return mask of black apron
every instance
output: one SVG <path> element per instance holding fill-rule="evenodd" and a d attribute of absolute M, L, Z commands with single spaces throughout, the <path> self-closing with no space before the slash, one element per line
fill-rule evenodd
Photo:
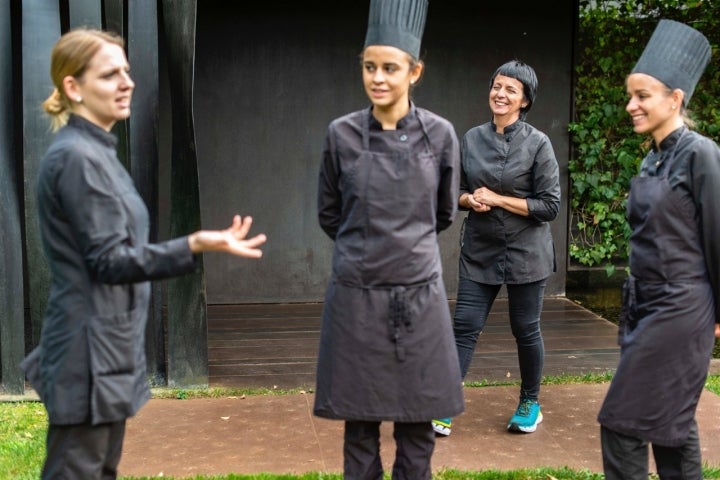
<path fill-rule="evenodd" d="M 628 203 L 628 219 L 632 229 L 630 263 L 631 273 L 624 286 L 619 338 L 621 353 L 619 364 L 598 417 L 599 422 L 607 428 L 663 446 L 676 447 L 684 444 L 695 416 L 696 407 L 706 379 L 714 341 L 714 300 L 705 265 L 695 205 L 691 194 L 681 188 L 673 189 L 667 177 L 686 129 L 675 144 L 662 174 L 657 176 L 642 176 L 633 178 Z M 662 164 L 662 157 L 658 152 L 658 161 L 649 168 L 656 171 Z"/>
<path fill-rule="evenodd" d="M 346 213 L 337 235 L 333 260 L 333 274 L 326 293 L 322 322 L 314 413 L 322 417 L 347 420 L 417 422 L 457 415 L 463 411 L 462 385 L 449 308 L 442 276 L 439 248 L 435 231 L 435 212 L 428 212 L 430 195 L 437 195 L 438 166 L 423 125 L 425 152 L 371 152 L 369 142 L 369 114 L 363 121 L 363 150 L 350 173 L 343 176 L 343 209 Z"/>

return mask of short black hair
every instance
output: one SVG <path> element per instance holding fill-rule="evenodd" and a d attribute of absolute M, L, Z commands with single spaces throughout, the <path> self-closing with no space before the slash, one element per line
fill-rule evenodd
<path fill-rule="evenodd" d="M 498 67 L 491 77 L 490 82 L 490 89 L 492 89 L 495 79 L 499 74 L 508 77 L 513 78 L 519 81 L 523 84 L 523 89 L 524 97 L 528 102 L 527 106 L 521 109 L 521 119 L 524 119 L 534 103 L 536 97 L 538 85 L 538 80 L 534 69 L 525 63 L 519 60 L 512 60 Z"/>

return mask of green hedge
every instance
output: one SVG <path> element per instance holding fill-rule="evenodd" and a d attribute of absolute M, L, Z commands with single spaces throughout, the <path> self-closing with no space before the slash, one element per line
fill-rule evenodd
<path fill-rule="evenodd" d="M 635 64 L 660 19 L 672 19 L 691 25 L 707 36 L 713 48 L 713 56 L 693 95 L 690 105 L 690 116 L 696 121 L 695 130 L 720 141 L 720 60 L 717 49 L 720 44 L 720 2 L 664 0 L 656 1 L 603 1 L 581 0 L 576 61 L 575 112 L 569 128 L 573 150 L 569 164 L 571 187 L 571 220 L 569 253 L 572 263 L 588 266 L 604 266 L 610 276 L 617 267 L 627 264 L 629 231 L 625 214 L 626 201 L 631 178 L 635 175 L 648 147 L 648 139 L 633 132 L 630 118 L 625 109 L 627 98 L 623 81 Z"/>

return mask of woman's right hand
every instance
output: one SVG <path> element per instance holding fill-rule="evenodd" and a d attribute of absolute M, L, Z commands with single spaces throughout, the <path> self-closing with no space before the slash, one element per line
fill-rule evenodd
<path fill-rule="evenodd" d="M 249 258 L 260 258 L 263 252 L 258 247 L 266 242 L 267 238 L 265 234 L 259 234 L 249 239 L 246 238 L 252 224 L 252 217 L 248 216 L 243 218 L 239 215 L 235 215 L 232 223 L 230 227 L 224 230 L 202 230 L 189 235 L 188 240 L 190 248 L 193 253 L 198 253 L 208 251 L 218 251 Z"/>

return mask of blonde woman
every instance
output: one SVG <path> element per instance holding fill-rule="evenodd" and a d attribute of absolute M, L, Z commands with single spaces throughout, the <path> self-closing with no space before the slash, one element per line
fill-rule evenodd
<path fill-rule="evenodd" d="M 195 253 L 218 251 L 249 258 L 260 258 L 265 237 L 262 233 L 246 240 L 253 219 L 235 216 L 229 229 L 218 231 L 200 231 L 158 244 L 148 244 L 148 212 L 129 175 L 116 156 L 116 138 L 110 131 L 116 121 L 129 118 L 134 87 L 121 38 L 103 31 L 78 29 L 61 36 L 51 54 L 51 76 L 55 89 L 44 105 L 57 132 L 40 165 L 37 188 L 40 231 L 51 274 L 51 288 L 39 346 L 22 362 L 27 375 L 48 411 L 47 453 L 42 472 L 42 479 L 109 479 L 117 476 L 126 422 L 150 397 L 145 368 L 144 336 L 149 297 L 149 281 L 193 272 L 196 268 Z"/>

